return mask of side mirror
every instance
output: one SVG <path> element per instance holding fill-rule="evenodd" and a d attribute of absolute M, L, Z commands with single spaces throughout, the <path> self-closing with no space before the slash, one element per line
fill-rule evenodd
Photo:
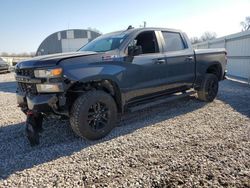
<path fill-rule="evenodd" d="M 142 54 L 142 46 L 138 45 L 140 46 L 129 46 L 128 49 L 128 55 L 131 56 L 136 56 Z"/>

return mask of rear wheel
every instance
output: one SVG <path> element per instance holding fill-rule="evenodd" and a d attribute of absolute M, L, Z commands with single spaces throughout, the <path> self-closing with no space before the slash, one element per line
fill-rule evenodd
<path fill-rule="evenodd" d="M 113 98 L 107 93 L 103 91 L 93 90 L 95 91 L 89 91 L 77 98 L 73 105 L 71 110 L 70 121 L 71 126 L 73 130 L 78 136 L 86 138 L 90 140 L 94 140 L 99 139 L 105 136 L 115 127 L 117 115 L 117 109 L 116 104 Z"/>
<path fill-rule="evenodd" d="M 218 91 L 218 79 L 216 75 L 212 74 L 206 74 L 202 83 L 201 87 L 198 91 L 197 93 L 198 95 L 198 99 L 203 100 L 201 101 L 212 102 L 214 100 L 217 95 Z"/>

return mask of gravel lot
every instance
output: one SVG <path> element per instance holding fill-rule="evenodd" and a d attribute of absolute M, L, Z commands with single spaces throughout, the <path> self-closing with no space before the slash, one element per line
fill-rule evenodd
<path fill-rule="evenodd" d="M 196 100 L 194 96 L 172 102 L 131 114 L 126 114 L 117 128 L 109 135 L 103 139 L 95 142 L 86 141 L 75 136 L 68 125 L 68 121 L 46 120 L 41 140 L 41 145 L 31 148 L 25 137 L 24 130 L 25 117 L 16 106 L 14 78 L 12 74 L 0 74 L 0 187 L 125 187 L 219 187 L 223 186 L 234 187 L 250 187 L 250 87 L 245 85 L 230 81 L 223 81 L 220 85 L 220 91 L 217 99 L 212 103 L 207 104 Z"/>

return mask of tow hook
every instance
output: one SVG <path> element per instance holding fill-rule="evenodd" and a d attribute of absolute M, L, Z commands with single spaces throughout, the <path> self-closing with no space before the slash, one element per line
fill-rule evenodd
<path fill-rule="evenodd" d="M 26 122 L 26 135 L 29 141 L 31 146 L 34 146 L 39 145 L 39 132 L 40 134 L 43 130 L 42 127 L 43 119 L 43 115 L 40 113 L 39 113 L 32 111 L 27 111 L 26 114 L 27 115 Z"/>

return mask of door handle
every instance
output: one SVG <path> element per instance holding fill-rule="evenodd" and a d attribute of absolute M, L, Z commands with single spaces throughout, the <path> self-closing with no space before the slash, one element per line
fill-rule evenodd
<path fill-rule="evenodd" d="M 155 62 L 155 64 L 165 64 L 166 62 L 166 60 L 164 59 L 157 59 Z"/>
<path fill-rule="evenodd" d="M 187 61 L 192 61 L 194 59 L 193 56 L 189 56 L 184 60 Z"/>

